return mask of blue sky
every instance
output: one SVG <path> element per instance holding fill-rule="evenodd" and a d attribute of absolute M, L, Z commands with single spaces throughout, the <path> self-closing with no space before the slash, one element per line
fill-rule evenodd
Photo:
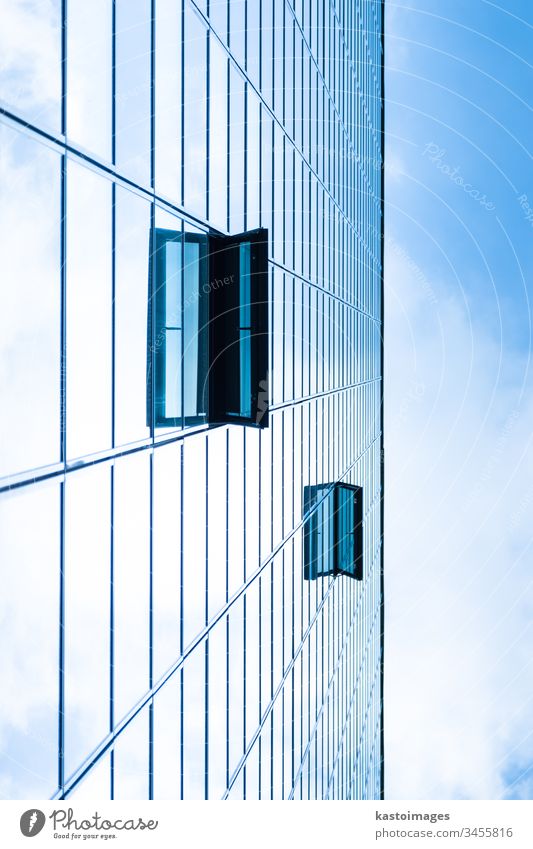
<path fill-rule="evenodd" d="M 533 292 L 533 4 L 527 0 L 446 0 L 387 0 L 386 41 L 386 435 L 387 467 L 386 546 L 387 593 L 386 690 L 386 790 L 388 798 L 533 798 L 533 406 L 533 372 L 530 360 Z"/>

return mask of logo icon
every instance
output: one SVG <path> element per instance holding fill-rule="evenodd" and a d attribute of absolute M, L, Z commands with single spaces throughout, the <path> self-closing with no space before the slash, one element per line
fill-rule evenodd
<path fill-rule="evenodd" d="M 40 833 L 45 824 L 46 818 L 44 813 L 37 809 L 30 809 L 23 813 L 20 819 L 20 828 L 23 835 L 27 837 L 32 837 Z"/>

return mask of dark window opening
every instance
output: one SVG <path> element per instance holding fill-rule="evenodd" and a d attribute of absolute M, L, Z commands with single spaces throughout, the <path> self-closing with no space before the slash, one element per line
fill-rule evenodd
<path fill-rule="evenodd" d="M 155 427 L 177 427 L 202 423 L 233 423 L 263 427 L 268 427 L 268 232 L 263 229 L 226 237 L 186 233 L 156 229 L 154 241 L 152 311 L 149 331 L 148 374 L 148 416 L 151 417 L 152 395 Z"/>

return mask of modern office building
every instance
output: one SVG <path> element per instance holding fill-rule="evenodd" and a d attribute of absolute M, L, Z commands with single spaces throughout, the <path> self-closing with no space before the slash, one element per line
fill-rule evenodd
<path fill-rule="evenodd" d="M 0 338 L 0 573 L 0 798 L 226 799 L 379 799 L 383 787 L 382 396 L 382 1 L 366 0 L 2 0 L 0 42 L 1 255 Z"/>

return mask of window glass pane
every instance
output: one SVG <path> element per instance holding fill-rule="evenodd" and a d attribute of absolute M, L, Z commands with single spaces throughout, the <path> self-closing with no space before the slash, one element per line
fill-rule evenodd
<path fill-rule="evenodd" d="M 149 458 L 144 452 L 127 456 L 117 461 L 115 466 L 113 527 L 114 531 L 114 604 L 115 722 L 123 717 L 148 689 L 150 574 L 150 501 Z"/>
<path fill-rule="evenodd" d="M 208 672 L 209 678 L 207 694 L 208 701 L 207 710 L 208 731 L 209 735 L 208 788 L 208 795 L 210 799 L 221 799 L 226 787 L 226 770 L 227 752 L 226 748 L 227 696 L 227 632 L 226 617 L 216 624 L 210 632 L 208 644 Z"/>
<path fill-rule="evenodd" d="M 110 555 L 111 507 L 110 498 L 110 472 L 107 466 L 97 465 L 88 470 L 77 471 L 69 475 L 66 484 L 65 539 L 65 772 L 68 777 L 91 752 L 109 730 L 110 626 L 110 588 L 111 584 Z"/>
<path fill-rule="evenodd" d="M 71 799 L 75 798 L 78 801 L 86 800 L 90 801 L 96 799 L 106 799 L 111 798 L 111 772 L 110 755 L 107 754 L 102 756 L 89 772 L 82 782 L 76 786 L 73 792 L 68 794 L 66 798 Z"/>
<path fill-rule="evenodd" d="M 208 328 L 207 289 L 208 283 L 207 258 L 207 237 L 185 232 L 183 259 L 184 266 L 183 277 L 183 343 L 184 397 L 183 401 L 185 421 L 192 423 L 197 419 L 205 419 L 207 412 L 208 395 L 207 388 L 207 334 Z"/>
<path fill-rule="evenodd" d="M 3 153 L 0 162 L 0 178 L 3 190 L 0 205 L 0 247 L 4 285 L 0 297 L 0 352 L 2 364 L 0 371 L 0 476 L 56 462 L 60 459 L 60 258 L 59 252 L 60 218 L 60 157 L 45 147 L 3 125 L 0 129 L 0 142 Z"/>
<path fill-rule="evenodd" d="M 67 115 L 69 140 L 77 143 L 107 160 L 111 158 L 111 116 L 112 0 L 93 0 L 92 3 L 68 2 L 67 51 L 67 92 L 68 96 Z"/>
<path fill-rule="evenodd" d="M 115 292 L 115 445 L 147 438 L 150 432 L 147 423 L 147 343 L 149 280 L 150 205 L 143 199 L 117 186 L 116 193 Z"/>
<path fill-rule="evenodd" d="M 242 68 L 244 68 L 245 56 L 245 10 L 246 0 L 232 0 L 229 4 L 230 36 L 230 49 L 232 54 L 236 59 Z"/>
<path fill-rule="evenodd" d="M 176 800 L 181 798 L 181 701 L 180 697 L 181 685 L 181 675 L 178 671 L 163 687 L 154 698 L 153 753 L 153 765 L 154 799 L 163 799 Z"/>
<path fill-rule="evenodd" d="M 0 672 L 3 696 L 0 714 L 0 735 L 2 754 L 2 797 L 6 799 L 47 798 L 56 790 L 58 773 L 58 680 L 60 540 L 59 488 L 56 484 L 26 489 L 0 498 L 0 570 L 2 585 L 0 600 L 0 617 L 3 624 L 2 650 L 0 654 Z"/>
<path fill-rule="evenodd" d="M 187 5 L 185 11 L 185 63 L 187 70 L 185 77 L 184 156 L 184 199 L 187 210 L 202 217 L 206 216 L 206 110 L 207 94 L 206 29 L 197 14 Z"/>
<path fill-rule="evenodd" d="M 118 737 L 114 747 L 114 800 L 139 800 L 148 799 L 149 787 L 149 714 L 148 709 L 144 708 Z"/>
<path fill-rule="evenodd" d="M 209 175 L 210 182 L 209 189 L 209 218 L 213 225 L 222 231 L 226 231 L 227 223 L 227 76 L 228 64 L 227 55 L 215 38 L 211 38 L 210 45 L 210 156 Z"/>
<path fill-rule="evenodd" d="M 329 485 L 305 486 L 304 493 L 304 514 L 309 512 L 318 505 L 307 521 L 304 528 L 304 576 L 306 580 L 313 580 L 324 575 L 333 574 L 335 565 L 334 556 L 333 522 L 334 500 L 333 488 Z"/>
<path fill-rule="evenodd" d="M 227 451 L 228 429 L 217 428 L 210 431 L 208 441 L 208 478 L 207 483 L 208 513 L 207 523 L 208 533 L 208 553 L 209 575 L 208 598 L 208 619 L 211 620 L 215 614 L 219 612 L 226 602 L 226 565 L 227 561 L 226 546 L 227 522 L 226 495 Z"/>
<path fill-rule="evenodd" d="M 147 389 L 154 395 L 154 424 L 156 429 L 160 427 L 182 427 L 182 269 L 182 221 L 156 207 L 156 229 L 153 240 L 154 256 L 152 260 L 153 285 L 151 314 L 153 326 L 148 355 L 147 369 L 154 376 Z"/>
<path fill-rule="evenodd" d="M 51 129 L 56 132 L 61 132 L 61 0 L 29 0 L 25 2 L 13 2 L 9 0 L 3 0 L 0 4 L 0 54 L 2 58 L 0 69 L 0 99 L 4 101 L 16 112 L 39 126 Z"/>
<path fill-rule="evenodd" d="M 181 446 L 176 444 L 165 446 L 159 446 L 154 453 L 153 522 L 152 596 L 153 600 L 153 671 L 154 681 L 158 680 L 172 665 L 178 658 L 180 653 L 180 640 L 181 546 L 181 523 L 180 519 L 181 505 Z"/>
<path fill-rule="evenodd" d="M 229 229 L 233 232 L 238 232 L 244 229 L 244 100 L 245 93 L 244 80 L 231 64 L 230 66 L 230 171 L 229 176 L 230 210 Z"/>
<path fill-rule="evenodd" d="M 181 76 L 182 72 L 181 61 L 182 44 L 181 39 L 181 0 L 160 0 L 156 3 L 155 62 L 155 82 L 154 86 L 155 106 L 155 184 L 158 193 L 167 197 L 176 203 L 181 203 Z"/>
<path fill-rule="evenodd" d="M 151 132 L 151 0 L 116 0 L 116 95 L 115 99 L 116 117 L 116 160 L 118 167 L 141 184 L 149 184 L 151 179 L 150 166 Z"/>
<path fill-rule="evenodd" d="M 205 770 L 204 766 L 205 750 L 205 689 L 205 647 L 202 643 L 186 661 L 183 671 L 183 776 L 184 798 L 194 800 L 205 799 Z"/>
<path fill-rule="evenodd" d="M 209 7 L 210 24 L 224 42 L 227 42 L 228 16 L 228 4 L 229 0 L 210 0 Z"/>
<path fill-rule="evenodd" d="M 261 61 L 260 42 L 261 31 L 260 28 L 260 12 L 261 4 L 258 2 L 247 2 L 246 30 L 247 38 L 247 72 L 255 87 L 259 90 Z"/>
<path fill-rule="evenodd" d="M 111 183 L 87 169 L 69 161 L 67 176 L 67 451 L 69 459 L 108 448 L 111 441 Z"/>
<path fill-rule="evenodd" d="M 204 626 L 206 622 L 206 583 L 205 576 L 206 566 L 205 562 L 206 550 L 206 437 L 203 435 L 189 436 L 184 442 L 183 488 L 187 495 L 187 500 L 183 506 L 183 579 L 182 583 L 184 604 L 183 639 L 183 647 L 187 647 Z"/>
<path fill-rule="evenodd" d="M 263 97 L 269 106 L 272 106 L 273 66 L 273 0 L 262 0 L 261 7 L 261 32 L 262 40 L 261 61 L 262 65 L 261 70 L 261 88 Z"/>
<path fill-rule="evenodd" d="M 260 224 L 259 192 L 260 188 L 260 107 L 259 100 L 252 89 L 248 86 L 247 91 L 248 104 L 247 119 L 247 165 L 246 186 L 247 196 L 246 200 L 247 206 L 247 229 L 256 229 Z"/>

